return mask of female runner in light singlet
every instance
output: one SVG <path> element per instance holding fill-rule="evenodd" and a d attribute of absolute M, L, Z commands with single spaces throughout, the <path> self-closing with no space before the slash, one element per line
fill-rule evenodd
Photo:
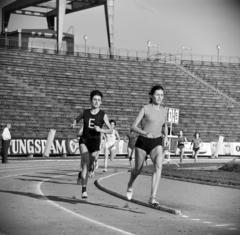
<path fill-rule="evenodd" d="M 131 200 L 133 192 L 133 184 L 135 180 L 140 173 L 142 169 L 144 163 L 145 157 L 149 154 L 154 166 L 154 172 L 152 177 L 151 188 L 151 195 L 149 200 L 149 204 L 156 206 L 160 205 L 156 200 L 156 195 L 161 176 L 163 156 L 163 145 L 167 147 L 168 141 L 167 136 L 168 132 L 167 127 L 167 110 L 161 106 L 164 96 L 164 91 L 163 86 L 157 85 L 151 88 L 149 95 L 150 99 L 150 103 L 142 107 L 132 126 L 132 130 L 139 134 L 139 136 L 135 145 L 135 168 L 131 172 L 130 180 L 128 183 L 126 195 L 129 201 Z M 142 123 L 142 129 L 139 128 L 138 125 L 142 120 L 142 119 L 146 119 Z M 162 134 L 162 128 L 165 124 L 164 133 L 164 140 Z"/>
<path fill-rule="evenodd" d="M 113 132 L 112 134 L 105 134 L 104 137 L 105 141 L 104 154 L 104 168 L 103 172 L 107 172 L 108 154 L 109 151 L 110 153 L 110 161 L 111 161 L 115 158 L 116 152 L 116 144 L 120 141 L 120 137 L 118 132 L 115 128 L 116 126 L 116 122 L 117 121 L 113 120 L 108 121 L 110 122 Z"/>
<path fill-rule="evenodd" d="M 82 170 L 77 177 L 81 178 L 82 190 L 82 198 L 85 199 L 88 197 L 87 194 L 88 170 L 91 176 L 91 171 L 94 171 L 94 163 L 95 159 L 98 155 L 100 143 L 100 133 L 111 134 L 112 132 L 112 128 L 109 122 L 108 116 L 106 115 L 104 111 L 100 110 L 100 104 L 101 106 L 103 96 L 101 92 L 97 90 L 91 91 L 90 98 L 92 108 L 83 110 L 77 118 L 73 122 L 72 127 L 76 126 L 76 123 L 83 119 L 84 126 L 83 129 L 83 133 L 79 141 L 79 145 L 81 156 L 81 162 Z M 102 129 L 104 122 L 109 129 Z"/>

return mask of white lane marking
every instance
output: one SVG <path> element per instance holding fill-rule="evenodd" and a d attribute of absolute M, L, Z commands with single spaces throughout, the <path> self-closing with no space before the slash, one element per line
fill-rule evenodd
<path fill-rule="evenodd" d="M 229 230 L 237 230 L 237 228 L 229 228 Z"/>
<path fill-rule="evenodd" d="M 194 221 L 200 221 L 200 219 L 191 219 Z"/>
<path fill-rule="evenodd" d="M 109 178 L 116 175 L 126 173 L 129 171 L 122 171 L 124 172 L 119 172 L 106 176 L 99 179 L 99 181 L 102 181 L 104 179 Z"/>
<path fill-rule="evenodd" d="M 218 224 L 214 226 L 221 227 L 225 227 L 235 225 L 233 224 Z"/>
<path fill-rule="evenodd" d="M 202 223 L 206 224 L 211 224 L 213 222 L 211 222 L 210 222 L 207 221 Z"/>
<path fill-rule="evenodd" d="M 119 232 L 126 235 L 134 235 L 134 234 L 117 228 L 103 223 L 97 221 L 84 216 L 74 212 L 62 206 L 61 206 L 54 202 L 48 199 L 48 197 L 44 195 L 44 194 L 41 189 L 41 187 L 42 183 L 43 183 L 49 180 L 50 179 L 46 179 L 44 180 L 38 184 L 37 185 L 37 190 L 39 194 L 43 196 L 44 199 L 48 202 L 52 204 L 58 208 L 75 216 L 79 217 L 79 218 L 95 224 L 100 226 L 106 228 L 110 229 L 116 232 Z M 65 176 L 67 175 L 65 175 L 61 175 L 53 178 L 57 178 Z M 72 175 L 73 173 L 71 174 L 66 174 L 68 175 Z M 74 174 L 76 174 L 75 172 Z"/>
<path fill-rule="evenodd" d="M 184 215 L 181 216 L 184 218 L 188 218 L 190 216 Z"/>

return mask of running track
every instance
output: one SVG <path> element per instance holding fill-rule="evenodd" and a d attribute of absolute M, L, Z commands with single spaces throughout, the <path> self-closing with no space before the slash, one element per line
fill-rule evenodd
<path fill-rule="evenodd" d="M 110 163 L 108 173 L 103 173 L 102 163 L 100 159 L 100 166 L 93 179 L 89 179 L 88 193 L 89 197 L 87 201 L 81 199 L 81 187 L 75 184 L 79 161 L 65 161 L 35 161 L 27 162 L 13 161 L 8 164 L 0 164 L 0 235 L 19 234 L 23 235 L 42 234 L 79 234 L 83 235 L 102 234 L 162 234 L 173 235 L 177 234 L 202 235 L 225 235 L 240 234 L 240 190 L 162 179 L 160 185 L 158 199 L 164 204 L 182 211 L 182 215 L 174 215 L 132 203 L 110 195 L 98 189 L 93 183 L 97 179 L 107 177 L 101 181 L 103 186 L 120 194 L 125 194 L 126 186 L 130 174 L 126 172 L 129 167 L 126 160 L 116 160 Z M 147 202 L 150 189 L 150 178 L 146 176 L 140 176 L 135 185 L 134 192 L 134 197 Z"/>

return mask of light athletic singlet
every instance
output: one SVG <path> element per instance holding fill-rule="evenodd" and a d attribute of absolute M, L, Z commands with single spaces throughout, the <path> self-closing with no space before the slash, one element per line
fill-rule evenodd
<path fill-rule="evenodd" d="M 158 111 L 153 106 L 153 104 L 148 104 L 143 106 L 144 112 L 144 119 L 142 123 L 142 129 L 147 132 L 150 132 L 156 135 L 155 137 L 159 137 L 162 136 L 162 128 L 166 121 L 167 117 L 167 110 L 164 108 L 160 106 Z"/>
<path fill-rule="evenodd" d="M 106 141 L 110 143 L 115 143 L 116 141 L 116 129 L 115 131 L 114 129 L 112 134 L 106 134 Z"/>

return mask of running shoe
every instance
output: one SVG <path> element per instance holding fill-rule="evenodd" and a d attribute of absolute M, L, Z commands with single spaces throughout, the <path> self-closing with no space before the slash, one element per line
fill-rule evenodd
<path fill-rule="evenodd" d="M 107 169 L 104 169 L 103 172 L 107 172 Z"/>
<path fill-rule="evenodd" d="M 126 196 L 128 200 L 131 200 L 132 199 L 133 191 L 132 189 L 127 188 Z"/>
<path fill-rule="evenodd" d="M 82 199 L 87 199 L 88 197 L 88 196 L 86 191 L 82 193 Z"/>
<path fill-rule="evenodd" d="M 158 201 L 157 202 L 155 198 L 151 197 L 150 198 L 148 202 L 149 204 L 155 207 L 160 206 L 159 202 Z"/>

